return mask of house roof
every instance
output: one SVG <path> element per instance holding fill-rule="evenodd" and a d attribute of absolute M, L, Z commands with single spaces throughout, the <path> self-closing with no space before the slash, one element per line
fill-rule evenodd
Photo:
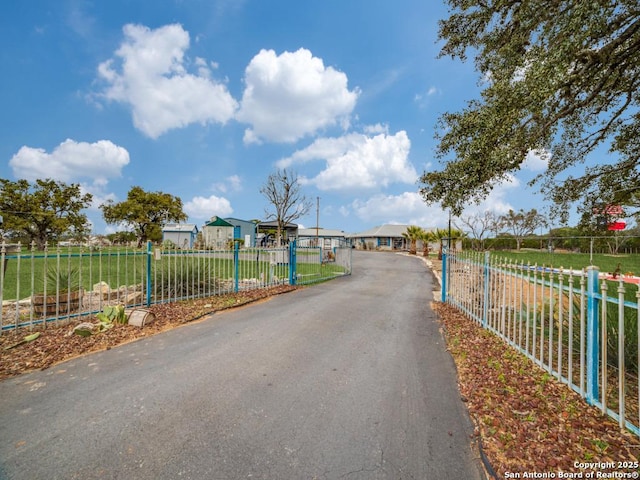
<path fill-rule="evenodd" d="M 346 235 L 344 231 L 320 228 L 319 229 L 313 228 L 302 228 L 304 229 L 299 229 L 298 234 L 299 237 L 316 237 L 316 235 L 324 238 L 328 237 L 332 237 L 345 238 Z"/>
<path fill-rule="evenodd" d="M 258 223 L 258 227 L 262 229 L 275 228 L 277 228 L 278 224 L 277 221 L 264 221 L 266 222 L 262 222 Z M 285 226 L 286 229 L 298 229 L 298 224 L 288 223 Z"/>
<path fill-rule="evenodd" d="M 254 222 L 253 221 L 240 219 L 233 217 L 226 217 L 224 220 L 230 223 L 237 223 L 254 224 Z"/>
<path fill-rule="evenodd" d="M 217 226 L 228 227 L 232 227 L 234 226 L 230 223 L 219 217 L 215 216 L 214 215 L 209 222 L 204 225 L 207 226 Z"/>
<path fill-rule="evenodd" d="M 371 229 L 358 233 L 350 235 L 350 237 L 355 238 L 365 238 L 388 237 L 402 237 L 404 232 L 406 233 L 408 225 L 385 224 L 387 225 L 377 226 Z"/>
<path fill-rule="evenodd" d="M 197 225 L 193 224 L 166 224 L 162 230 L 164 232 L 186 232 L 190 233 L 195 231 L 195 232 L 199 231 Z"/>

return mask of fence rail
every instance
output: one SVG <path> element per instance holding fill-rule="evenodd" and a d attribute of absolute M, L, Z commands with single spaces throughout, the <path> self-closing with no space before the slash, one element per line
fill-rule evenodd
<path fill-rule="evenodd" d="M 463 311 L 466 315 L 497 335 L 551 374 L 577 392 L 591 405 L 595 405 L 618 422 L 620 426 L 640 436 L 640 403 L 639 398 L 640 374 L 640 308 L 640 291 L 635 277 L 603 275 L 596 266 L 582 270 L 560 269 L 514 262 L 493 257 L 487 253 L 452 252 L 443 254 L 442 299 Z"/>
<path fill-rule="evenodd" d="M 120 248 L 98 249 L 71 247 L 37 250 L 34 244 L 25 249 L 19 244 L 14 245 L 0 244 L 0 302 L 0 332 L 92 315 L 99 312 L 107 305 L 121 304 L 130 308 L 207 297 L 283 284 L 300 285 L 322 281 L 351 273 L 351 249 L 346 245 L 329 250 L 312 247 L 298 247 L 294 241 L 289 246 L 282 248 L 242 248 L 236 243 L 235 248 L 226 250 L 164 250 L 148 244 L 146 249 L 130 249 Z"/>

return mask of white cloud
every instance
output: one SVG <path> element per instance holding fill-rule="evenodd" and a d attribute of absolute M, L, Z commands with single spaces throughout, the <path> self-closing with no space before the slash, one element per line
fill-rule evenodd
<path fill-rule="evenodd" d="M 379 124 L 372 125 L 368 125 L 363 128 L 363 131 L 368 134 L 371 135 L 382 133 L 388 134 L 389 130 L 388 126 L 389 125 L 377 123 Z"/>
<path fill-rule="evenodd" d="M 92 200 L 89 209 L 98 212 L 100 211 L 100 206 L 105 203 L 109 201 L 117 202 L 117 198 L 115 194 L 110 192 L 105 192 L 105 186 L 95 183 L 92 185 L 81 184 L 80 188 L 83 194 L 86 193 L 90 193 L 92 196 Z"/>
<path fill-rule="evenodd" d="M 416 225 L 426 228 L 445 228 L 448 224 L 449 212 L 438 205 L 427 205 L 418 192 L 404 192 L 396 195 L 390 195 L 378 194 L 364 200 L 356 199 L 346 208 L 341 208 L 341 212 L 345 217 L 352 213 L 365 222 L 373 224 L 401 224 Z M 520 185 L 519 181 L 512 176 L 506 181 L 497 185 L 485 201 L 478 205 L 471 205 L 464 210 L 463 216 L 468 216 L 480 212 L 491 211 L 499 215 L 505 214 L 514 207 L 505 200 L 511 190 L 518 189 Z"/>
<path fill-rule="evenodd" d="M 105 98 L 131 106 L 134 126 L 151 138 L 156 138 L 171 129 L 178 128 L 197 122 L 204 124 L 211 122 L 224 123 L 233 117 L 237 105 L 224 84 L 211 79 L 211 72 L 204 59 L 196 58 L 194 63 L 198 74 L 187 73 L 185 54 L 190 42 L 189 35 L 179 24 L 167 25 L 154 30 L 141 25 L 127 24 L 123 29 L 125 39 L 113 58 L 99 65 L 98 74 L 108 85 L 103 94 Z"/>
<path fill-rule="evenodd" d="M 201 196 L 197 196 L 184 204 L 184 209 L 188 216 L 193 219 L 208 219 L 215 215 L 222 217 L 230 215 L 233 211 L 230 202 L 225 198 L 213 195 L 207 198 Z"/>
<path fill-rule="evenodd" d="M 415 101 L 421 103 L 426 97 L 430 97 L 439 93 L 440 93 L 438 89 L 434 86 L 430 86 L 426 91 L 426 92 L 416 94 L 414 98 Z"/>
<path fill-rule="evenodd" d="M 31 181 L 41 178 L 49 178 L 66 182 L 78 181 L 82 179 L 88 179 L 97 184 L 106 185 L 108 179 L 120 177 L 122 168 L 128 164 L 130 160 L 128 151 L 122 147 L 118 146 L 107 140 L 101 140 L 94 143 L 77 142 L 68 138 L 55 148 L 50 154 L 43 149 L 24 146 L 12 157 L 9 163 L 16 178 L 23 178 Z"/>
<path fill-rule="evenodd" d="M 447 214 L 438 207 L 428 206 L 423 200 L 418 192 L 405 192 L 398 195 L 375 195 L 366 200 L 354 200 L 351 205 L 351 208 L 358 218 L 366 222 L 378 224 L 388 223 L 405 224 L 413 224 L 428 228 L 436 226 Z"/>
<path fill-rule="evenodd" d="M 509 209 L 514 209 L 513 205 L 506 198 L 509 194 L 511 190 L 517 189 L 520 185 L 520 182 L 513 178 L 512 179 L 496 186 L 485 200 L 479 204 L 473 204 L 464 209 L 463 216 L 470 216 L 477 213 L 482 214 L 487 211 L 490 211 L 499 216 L 508 213 Z"/>
<path fill-rule="evenodd" d="M 233 175 L 225 178 L 224 182 L 218 182 L 213 185 L 213 189 L 218 192 L 224 193 L 242 191 L 242 183 L 241 178 L 237 175 Z"/>
<path fill-rule="evenodd" d="M 292 142 L 326 127 L 340 124 L 344 127 L 348 126 L 349 117 L 355 105 L 359 90 L 349 91 L 347 85 L 347 76 L 331 67 L 326 67 L 321 59 L 313 56 L 309 50 L 300 49 L 295 52 L 285 52 L 278 56 L 273 50 L 261 50 L 251 61 L 245 70 L 245 89 L 237 119 L 252 126 L 245 133 L 245 142 L 250 143 L 265 140 L 277 142 Z"/>
<path fill-rule="evenodd" d="M 534 172 L 544 171 L 548 168 L 549 156 L 550 154 L 545 150 L 532 150 L 527 153 L 526 158 L 521 167 L 523 169 L 528 170 Z"/>
<path fill-rule="evenodd" d="M 336 138 L 321 138 L 312 143 L 309 147 L 295 152 L 292 156 L 279 161 L 278 166 L 282 168 L 315 160 L 326 160 L 326 168 L 313 179 L 301 178 L 302 183 L 313 183 L 321 190 L 369 189 L 381 186 L 385 187 L 394 182 L 407 183 L 414 183 L 417 178 L 416 170 L 408 160 L 410 141 L 405 131 L 401 131 L 393 135 L 381 133 L 372 137 L 355 133 Z"/>

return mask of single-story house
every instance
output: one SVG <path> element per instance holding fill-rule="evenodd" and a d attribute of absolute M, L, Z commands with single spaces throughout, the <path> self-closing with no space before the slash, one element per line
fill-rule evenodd
<path fill-rule="evenodd" d="M 267 246 L 277 244 L 276 236 L 277 228 L 278 228 L 277 221 L 270 221 L 268 222 L 261 222 L 257 224 L 257 238 L 258 246 Z M 298 224 L 288 223 L 285 226 L 284 232 L 282 232 L 282 243 L 285 244 L 298 237 Z"/>
<path fill-rule="evenodd" d="M 221 249 L 228 248 L 234 237 L 234 233 L 235 229 L 234 225 L 219 217 L 214 216 L 202 228 L 202 237 L 205 248 L 216 248 Z"/>
<path fill-rule="evenodd" d="M 305 247 L 315 247 L 319 246 L 325 249 L 331 249 L 344 246 L 346 242 L 346 236 L 344 231 L 320 228 L 303 228 L 298 230 L 298 246 Z"/>
<path fill-rule="evenodd" d="M 162 230 L 162 238 L 163 242 L 170 241 L 179 249 L 190 249 L 194 247 L 198 232 L 198 227 L 194 224 L 175 224 L 166 224 Z"/>
<path fill-rule="evenodd" d="M 235 218 L 230 217 L 223 219 L 234 227 L 233 239 L 240 239 L 244 241 L 244 247 L 256 247 L 256 223 L 252 221 L 248 221 Z"/>
<path fill-rule="evenodd" d="M 410 242 L 403 235 L 407 230 L 408 225 L 404 225 L 386 224 L 387 225 L 378 226 L 360 233 L 350 235 L 349 237 L 355 247 L 359 249 L 380 250 L 408 250 Z"/>

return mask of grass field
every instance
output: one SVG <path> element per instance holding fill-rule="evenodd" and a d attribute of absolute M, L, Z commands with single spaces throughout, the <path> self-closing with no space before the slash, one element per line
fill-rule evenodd
<path fill-rule="evenodd" d="M 90 291 L 97 282 L 105 282 L 112 288 L 146 282 L 148 261 L 146 250 L 113 248 L 90 252 L 75 247 L 59 252 L 24 252 L 7 256 L 6 267 L 2 280 L 2 300 L 27 298 L 33 293 L 56 293 L 57 283 L 62 291 L 74 284 Z M 183 278 L 190 283 L 205 274 L 218 280 L 243 279 L 259 279 L 269 284 L 274 276 L 280 279 L 289 277 L 288 252 L 283 251 L 276 255 L 266 250 L 240 250 L 238 265 L 234 265 L 234 251 L 213 251 L 191 252 L 173 251 L 163 252 L 160 259 L 151 260 L 151 277 L 154 282 L 161 277 Z M 319 250 L 300 249 L 297 253 L 297 272 L 301 283 L 314 282 L 343 273 L 345 269 L 334 263 L 322 264 Z"/>
<path fill-rule="evenodd" d="M 621 273 L 627 274 L 631 274 L 640 276 L 640 255 L 617 255 L 595 254 L 591 257 L 589 254 L 579 253 L 556 252 L 552 253 L 535 250 L 522 249 L 521 251 L 498 251 L 490 253 L 493 258 L 504 258 L 512 260 L 519 263 L 543 266 L 547 266 L 560 267 L 578 270 L 593 265 L 598 267 L 601 272 L 613 272 L 620 265 Z"/>

